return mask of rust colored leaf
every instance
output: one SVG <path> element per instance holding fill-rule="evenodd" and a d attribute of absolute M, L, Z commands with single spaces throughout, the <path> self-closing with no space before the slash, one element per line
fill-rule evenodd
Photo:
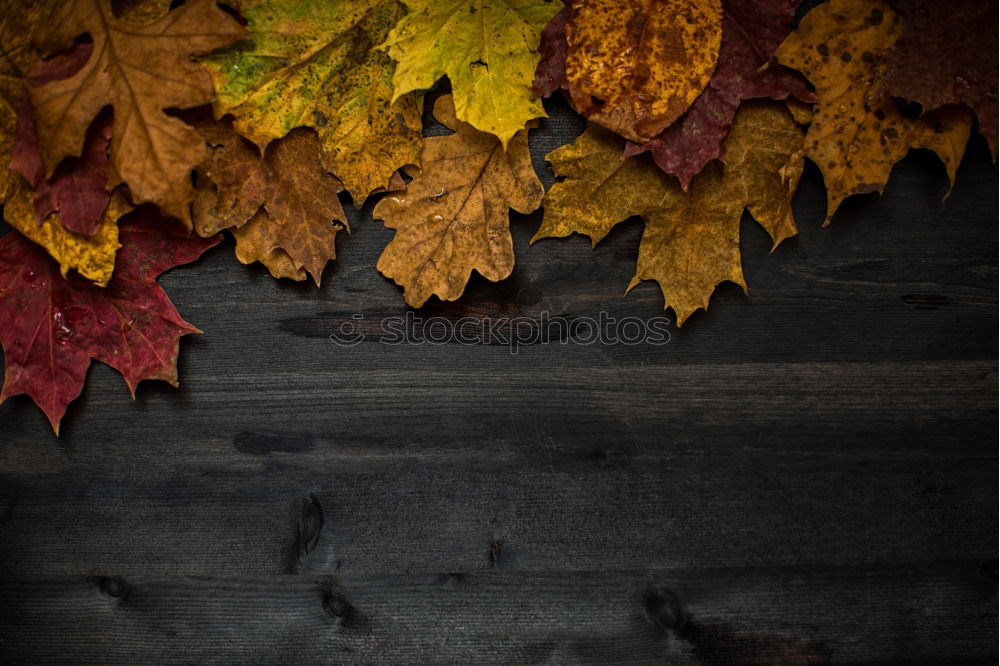
<path fill-rule="evenodd" d="M 81 157 L 64 159 L 51 178 L 46 179 L 39 150 L 30 97 L 25 88 L 18 118 L 14 150 L 10 166 L 23 174 L 34 190 L 34 202 L 38 221 L 42 222 L 51 213 L 58 212 L 62 223 L 69 231 L 86 236 L 96 233 L 102 214 L 111 195 L 106 188 L 108 169 L 107 150 L 111 134 L 111 115 L 101 113 L 88 130 Z M 28 76 L 29 85 L 38 85 L 73 74 L 89 59 L 92 45 L 88 43 L 76 44 L 68 53 L 37 63 Z"/>
<path fill-rule="evenodd" d="M 592 123 L 581 137 L 547 156 L 555 173 L 563 178 L 545 194 L 543 223 L 533 239 L 580 233 L 589 236 L 595 245 L 618 223 L 633 215 L 641 216 L 645 224 L 635 273 L 628 290 L 643 280 L 657 280 L 665 299 L 665 307 L 673 307 L 679 326 L 697 309 L 707 308 L 710 296 L 719 282 L 732 281 L 746 289 L 740 261 L 740 219 L 745 208 L 768 231 L 775 244 L 797 232 L 790 203 L 801 175 L 803 135 L 785 108 L 775 102 L 752 101 L 742 104 L 734 119 L 731 132 L 723 147 L 723 163 L 713 163 L 694 179 L 687 193 L 645 156 L 621 159 L 625 141 Z"/>
<path fill-rule="evenodd" d="M 569 14 L 566 25 L 567 47 L 565 63 L 568 98 L 576 110 L 592 121 L 636 142 L 650 141 L 683 114 L 705 88 L 711 78 L 718 57 L 722 32 L 722 9 L 720 0 L 630 0 L 624 3 L 614 0 L 575 0 L 568 4 Z"/>
<path fill-rule="evenodd" d="M 236 132 L 231 122 L 200 118 L 194 125 L 205 138 L 210 150 L 210 158 L 196 169 L 197 183 L 192 210 L 195 232 L 204 237 L 209 237 L 225 229 L 242 226 L 250 220 L 266 200 L 273 175 L 256 147 Z"/>
<path fill-rule="evenodd" d="M 0 239 L 0 342 L 4 350 L 6 369 L 0 401 L 18 394 L 28 394 L 45 413 L 56 432 L 68 404 L 80 394 L 92 358 L 103 362 L 120 371 L 133 395 L 140 380 L 157 379 L 177 385 L 176 362 L 180 336 L 199 331 L 182 319 L 155 280 L 166 269 L 194 260 L 219 239 L 203 239 L 189 234 L 147 209 L 121 228 L 122 246 L 115 275 L 106 288 L 100 288 L 75 275 L 60 277 L 58 265 L 39 247 L 15 231 Z"/>
<path fill-rule="evenodd" d="M 950 104 L 964 104 L 974 110 L 978 118 L 980 131 L 987 139 L 995 162 L 997 157 L 998 89 L 998 3 L 993 0 L 894 0 L 903 17 L 904 28 L 900 37 L 888 51 L 884 85 L 888 94 L 919 103 L 926 112 Z"/>
<path fill-rule="evenodd" d="M 337 178 L 326 171 L 320 160 L 319 142 L 315 132 L 306 128 L 295 129 L 282 139 L 272 142 L 262 159 L 255 147 L 235 132 L 228 121 L 203 121 L 198 126 L 212 146 L 211 158 L 198 171 L 198 186 L 193 209 L 195 228 L 200 235 L 209 236 L 223 229 L 231 229 L 237 241 L 237 258 L 244 263 L 259 261 L 267 266 L 275 278 L 286 277 L 301 280 L 309 273 L 319 286 L 325 265 L 335 258 L 335 234 L 347 225 L 346 216 L 337 196 L 343 187 Z"/>
<path fill-rule="evenodd" d="M 791 95 L 802 101 L 815 102 L 816 98 L 798 73 L 780 66 L 761 70 L 791 30 L 800 0 L 723 0 L 724 13 L 722 39 L 717 66 L 707 86 L 691 107 L 679 120 L 653 139 L 641 145 L 629 142 L 626 155 L 650 151 L 656 164 L 667 173 L 675 175 L 686 190 L 694 176 L 711 161 L 720 157 L 724 140 L 728 135 L 734 114 L 743 100 L 757 98 L 785 99 Z"/>
<path fill-rule="evenodd" d="M 822 170 L 827 190 L 827 224 L 842 201 L 852 194 L 883 191 L 893 166 L 912 148 L 926 148 L 934 151 L 944 163 L 951 183 L 963 155 L 970 131 L 971 117 L 967 110 L 952 105 L 915 119 L 904 116 L 895 100 L 885 96 L 882 85 L 886 52 L 898 39 L 901 29 L 899 15 L 883 0 L 831 0 L 810 11 L 775 54 L 777 62 L 802 72 L 814 86 L 819 102 L 806 137 L 806 155 Z"/>
<path fill-rule="evenodd" d="M 203 141 L 194 129 L 163 111 L 170 108 L 191 108 L 213 100 L 212 77 L 190 56 L 208 53 L 245 37 L 245 31 L 212 0 L 191 0 L 149 25 L 137 27 L 113 15 L 109 0 L 70 0 L 59 6 L 50 22 L 41 32 L 38 39 L 50 53 L 71 46 L 80 35 L 89 34 L 93 43 L 92 56 L 73 76 L 30 87 L 43 164 L 48 178 L 65 157 L 81 155 L 87 129 L 104 106 L 113 106 L 115 118 L 112 133 L 108 187 L 126 182 L 134 202 L 154 202 L 165 212 L 190 224 L 191 181 L 189 172 L 208 155 Z"/>
<path fill-rule="evenodd" d="M 503 279 L 512 271 L 514 263 L 513 244 L 509 229 L 509 208 L 525 214 L 538 208 L 544 191 L 531 165 L 526 129 L 518 133 L 508 142 L 506 152 L 499 139 L 456 119 L 452 96 L 442 96 L 435 104 L 434 113 L 439 122 L 455 131 L 453 135 L 426 138 L 422 156 L 422 170 L 403 193 L 385 196 L 375 207 L 372 215 L 397 232 L 378 260 L 378 270 L 404 288 L 404 298 L 412 307 L 421 307 L 432 294 L 443 300 L 454 300 L 460 297 L 473 269 L 494 282 Z"/>
<path fill-rule="evenodd" d="M 245 264 L 259 262 L 266 266 L 273 277 L 277 279 L 286 278 L 303 282 L 307 276 L 306 270 L 300 267 L 284 249 L 274 246 L 274 237 L 278 230 L 274 222 L 262 207 L 250 221 L 238 229 L 233 230 L 236 241 L 235 253 L 239 261 Z"/>

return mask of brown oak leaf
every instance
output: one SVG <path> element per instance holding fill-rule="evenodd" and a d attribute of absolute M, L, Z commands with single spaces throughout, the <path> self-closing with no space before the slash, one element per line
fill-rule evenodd
<path fill-rule="evenodd" d="M 197 126 L 211 145 L 211 158 L 198 169 L 198 184 L 193 209 L 194 228 L 200 235 L 210 236 L 223 229 L 230 229 L 237 240 L 237 258 L 244 263 L 259 261 L 268 267 L 273 276 L 303 280 L 308 272 L 319 286 L 325 265 L 335 258 L 335 234 L 347 226 L 347 219 L 337 195 L 344 187 L 321 163 L 319 142 L 314 130 L 298 128 L 270 144 L 262 159 L 257 148 L 237 134 L 229 121 L 202 121 Z"/>
<path fill-rule="evenodd" d="M 154 202 L 161 210 L 190 224 L 191 170 L 208 156 L 203 141 L 196 131 L 177 118 L 164 113 L 167 108 L 191 108 L 212 101 L 213 91 L 210 73 L 190 58 L 223 47 L 245 38 L 245 30 L 211 0 L 191 0 L 149 25 L 135 26 L 115 16 L 108 0 L 69 0 L 60 6 L 38 36 L 40 44 L 51 53 L 71 46 L 81 35 L 88 34 L 93 42 L 92 55 L 83 67 L 71 76 L 30 88 L 45 175 L 50 178 L 63 158 L 81 154 L 87 129 L 104 106 L 110 105 L 114 110 L 108 189 L 125 181 L 135 202 Z"/>
<path fill-rule="evenodd" d="M 526 129 L 519 132 L 508 142 L 506 151 L 498 138 L 457 120 L 452 97 L 446 94 L 436 101 L 433 114 L 440 123 L 456 131 L 452 135 L 426 138 L 422 155 L 422 170 L 402 193 L 388 195 L 376 205 L 372 215 L 397 232 L 378 260 L 378 270 L 404 288 L 404 298 L 412 307 L 421 307 L 433 294 L 444 301 L 460 298 L 473 269 L 491 281 L 503 280 L 511 273 L 514 263 L 513 244 L 509 229 L 509 208 L 525 214 L 535 210 L 541 201 L 544 190 L 531 165 Z"/>
<path fill-rule="evenodd" d="M 199 331 L 182 319 L 156 281 L 157 276 L 169 268 L 192 261 L 219 241 L 190 235 L 177 225 L 169 222 L 148 208 L 136 212 L 133 221 L 121 225 L 122 244 L 114 276 L 104 289 L 74 275 L 61 278 L 58 265 L 41 248 L 15 231 L 0 238 L 0 343 L 3 347 L 6 370 L 0 401 L 17 394 L 28 394 L 47 416 L 57 434 L 67 405 L 80 394 L 91 359 L 99 360 L 120 371 L 133 395 L 140 380 L 159 379 L 177 386 L 176 363 L 180 337 Z"/>

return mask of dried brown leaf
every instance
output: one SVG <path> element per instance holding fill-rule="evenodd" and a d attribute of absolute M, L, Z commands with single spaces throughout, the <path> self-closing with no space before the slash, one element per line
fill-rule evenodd
<path fill-rule="evenodd" d="M 454 300 L 460 297 L 473 269 L 494 282 L 508 277 L 514 265 L 513 244 L 509 229 L 509 208 L 525 214 L 538 208 L 544 191 L 531 165 L 526 129 L 516 133 L 505 148 L 499 139 L 456 119 L 452 96 L 443 96 L 436 101 L 434 113 L 439 122 L 456 131 L 451 136 L 426 138 L 422 156 L 423 170 L 408 186 L 405 192 L 388 195 L 376 205 L 372 215 L 397 232 L 378 260 L 378 270 L 404 288 L 406 303 L 418 308 L 433 294 L 444 300 Z"/>
<path fill-rule="evenodd" d="M 113 106 L 115 116 L 110 155 L 109 189 L 123 182 L 128 184 L 134 202 L 155 202 L 164 212 L 190 224 L 191 170 L 208 156 L 202 139 L 194 129 L 165 112 L 165 108 L 192 108 L 213 100 L 212 78 L 202 66 L 191 60 L 191 55 L 204 54 L 242 39 L 246 32 L 212 0 L 191 0 L 150 25 L 136 26 L 115 16 L 108 0 L 69 0 L 60 6 L 38 37 L 49 53 L 70 46 L 80 35 L 89 34 L 93 41 L 92 58 L 74 75 L 31 88 L 42 158 L 48 178 L 65 157 L 80 155 L 88 126 L 105 105 Z"/>

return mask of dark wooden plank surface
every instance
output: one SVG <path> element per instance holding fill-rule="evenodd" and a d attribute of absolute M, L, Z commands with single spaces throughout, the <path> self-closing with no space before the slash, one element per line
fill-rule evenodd
<path fill-rule="evenodd" d="M 14 398 L 0 407 L 0 656 L 12 663 L 230 662 L 771 663 L 995 663 L 997 652 L 997 170 L 977 137 L 947 201 L 943 170 L 928 154 L 914 153 L 896 169 L 886 195 L 851 199 L 828 229 L 820 228 L 824 196 L 819 173 L 810 166 L 795 203 L 802 233 L 770 254 L 767 236 L 747 218 L 742 246 L 750 295 L 728 284 L 665 345 L 523 345 L 515 355 L 502 344 L 385 345 L 378 320 L 406 313 L 397 288 L 376 273 L 374 261 L 392 233 L 357 212 L 322 288 L 274 282 L 261 269 L 239 266 L 226 243 L 193 266 L 167 274 L 161 282 L 186 318 L 206 332 L 182 344 L 182 391 L 145 384 L 134 403 L 115 372 L 95 365 L 57 440 L 29 399 Z M 539 217 L 513 216 L 517 269 L 500 285 L 474 279 L 464 300 L 421 309 L 420 316 L 538 317 L 658 316 L 662 302 L 652 283 L 621 296 L 633 270 L 640 223 L 624 223 L 593 251 L 581 237 L 527 244 Z M 543 155 L 583 128 L 556 102 L 552 118 L 531 138 L 537 168 L 549 185 Z M 327 337 L 346 319 L 360 324 L 368 339 L 353 348 L 337 346 Z"/>
<path fill-rule="evenodd" d="M 176 662 L 308 663 L 338 661 L 411 663 L 430 659 L 463 663 L 805 663 L 939 660 L 944 663 L 971 663 L 995 627 L 990 599 L 994 585 L 983 578 L 977 567 L 960 563 L 910 563 L 868 568 L 808 567 L 652 570 L 647 572 L 581 572 L 574 574 L 467 574 L 342 576 L 314 579 L 302 576 L 243 577 L 239 578 L 138 576 L 109 580 L 66 577 L 20 580 L 6 587 L 23 634 L 11 642 L 40 660 L 66 659 L 68 646 L 51 636 L 73 637 L 72 661 L 159 663 L 167 654 Z"/>

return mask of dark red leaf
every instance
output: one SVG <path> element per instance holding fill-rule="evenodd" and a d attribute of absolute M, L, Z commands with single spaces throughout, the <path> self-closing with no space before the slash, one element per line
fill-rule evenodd
<path fill-rule="evenodd" d="M 563 7 L 549 22 L 542 31 L 538 50 L 541 56 L 536 69 L 535 78 L 532 88 L 534 93 L 547 98 L 558 89 L 566 89 L 568 85 L 565 68 L 568 46 L 567 42 L 566 29 L 569 16 L 569 7 Z"/>
<path fill-rule="evenodd" d="M 998 91 L 998 3 L 991 0 L 892 0 L 903 16 L 904 28 L 901 37 L 889 51 L 884 84 L 888 95 L 919 103 L 926 113 L 948 104 L 962 103 L 974 110 L 978 118 L 981 133 L 986 137 L 995 161 L 997 154 L 998 113 L 997 99 Z"/>
<path fill-rule="evenodd" d="M 159 379 L 177 385 L 176 363 L 180 336 L 199 331 L 182 319 L 155 279 L 168 268 L 193 261 L 220 239 L 204 239 L 187 233 L 178 222 L 162 217 L 151 208 L 142 208 L 124 219 L 120 229 L 121 246 L 114 275 L 107 287 L 102 289 L 73 273 L 63 279 L 57 263 L 41 248 L 14 231 L 0 239 L 0 342 L 4 349 L 6 369 L 0 401 L 17 394 L 28 394 L 44 412 L 56 431 L 68 404 L 80 394 L 92 357 L 120 371 L 133 394 L 142 379 Z"/>

